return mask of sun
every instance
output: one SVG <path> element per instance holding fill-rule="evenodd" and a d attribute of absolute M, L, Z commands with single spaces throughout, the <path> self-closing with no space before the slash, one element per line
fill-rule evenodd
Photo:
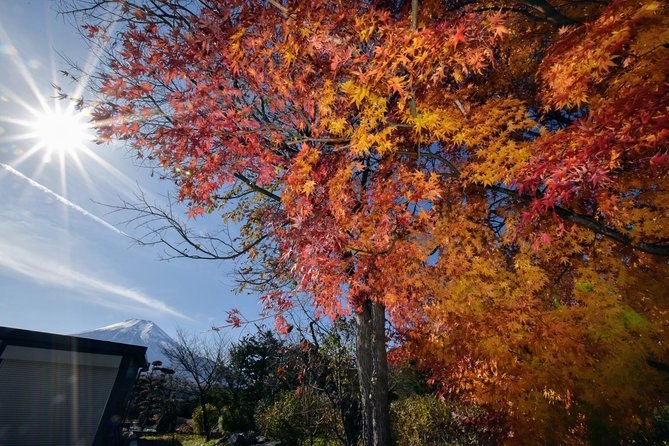
<path fill-rule="evenodd" d="M 73 154 L 83 148 L 94 139 L 93 132 L 86 113 L 70 109 L 62 109 L 54 108 L 35 115 L 34 121 L 30 125 L 31 134 L 36 138 L 38 147 L 46 151 L 48 155 L 57 155 L 62 156 L 66 154 Z"/>

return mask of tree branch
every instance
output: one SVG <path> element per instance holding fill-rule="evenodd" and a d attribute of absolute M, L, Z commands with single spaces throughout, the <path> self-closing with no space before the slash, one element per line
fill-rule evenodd
<path fill-rule="evenodd" d="M 603 222 L 597 220 L 592 217 L 558 206 L 554 206 L 553 208 L 556 215 L 563 219 L 590 230 L 594 232 L 638 251 L 660 256 L 669 256 L 669 245 L 665 245 L 657 243 L 634 242 L 629 235 L 607 225 Z M 525 194 L 519 194 L 517 191 L 496 185 L 491 185 L 486 188 L 515 197 L 527 202 L 531 201 L 536 198 Z"/>
<path fill-rule="evenodd" d="M 238 179 L 255 191 L 262 194 L 275 201 L 281 202 L 281 197 L 259 186 L 247 177 L 240 173 L 234 173 L 234 177 Z"/>

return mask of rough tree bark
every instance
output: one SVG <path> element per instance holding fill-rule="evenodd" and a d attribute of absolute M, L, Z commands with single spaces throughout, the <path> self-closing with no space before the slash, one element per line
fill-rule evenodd
<path fill-rule="evenodd" d="M 388 372 L 386 350 L 385 323 L 385 308 L 381 303 L 366 300 L 356 315 L 357 336 L 356 341 L 356 353 L 361 393 L 363 426 L 363 446 L 386 446 L 392 444 L 388 392 Z"/>

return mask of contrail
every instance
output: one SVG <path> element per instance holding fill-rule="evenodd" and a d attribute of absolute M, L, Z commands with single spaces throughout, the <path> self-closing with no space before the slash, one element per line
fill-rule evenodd
<path fill-rule="evenodd" d="M 0 162 L 0 165 L 6 170 L 16 176 L 28 182 L 32 186 L 54 197 L 57 201 L 87 217 L 120 235 L 127 236 L 127 234 L 100 218 L 55 192 L 45 186 L 26 176 L 12 167 L 6 164 Z"/>
<path fill-rule="evenodd" d="M 59 259 L 54 259 L 52 255 L 35 252 L 30 246 L 24 247 L 30 243 L 6 243 L 0 240 L 0 250 L 3 254 L 0 258 L 0 268 L 4 268 L 29 278 L 38 283 L 73 289 L 81 293 L 92 294 L 96 299 L 87 299 L 87 303 L 118 308 L 118 304 L 133 303 L 164 313 L 173 315 L 188 320 L 193 320 L 164 302 L 139 291 L 111 281 L 107 281 L 95 276 L 94 272 L 86 271 L 74 266 L 67 265 Z M 114 295 L 123 298 L 126 302 L 115 300 L 101 300 L 100 295 L 101 293 Z M 41 248 L 48 252 L 54 252 L 53 246 L 46 246 L 42 244 Z"/>

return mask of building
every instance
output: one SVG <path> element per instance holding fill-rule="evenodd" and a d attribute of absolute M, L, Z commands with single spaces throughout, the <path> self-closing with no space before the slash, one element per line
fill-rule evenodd
<path fill-rule="evenodd" d="M 0 446 L 64 445 L 77 446 L 114 446 L 122 444 L 120 426 L 125 411 L 126 401 L 140 369 L 146 366 L 146 347 L 10 328 L 0 327 Z"/>

